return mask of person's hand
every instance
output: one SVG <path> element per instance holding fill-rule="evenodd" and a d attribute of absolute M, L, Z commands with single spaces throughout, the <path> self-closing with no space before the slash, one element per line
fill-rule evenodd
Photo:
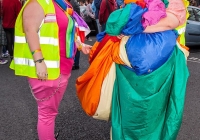
<path fill-rule="evenodd" d="M 36 65 L 36 71 L 38 79 L 42 81 L 45 80 L 43 81 L 47 80 L 48 76 L 47 69 L 47 67 L 44 61 L 40 62 L 42 63 L 36 62 L 35 67 Z"/>
<path fill-rule="evenodd" d="M 87 44 L 82 43 L 80 40 L 76 40 L 76 42 L 75 42 L 78 49 L 82 51 L 84 54 L 88 54 L 90 51 L 92 46 L 91 46 Z"/>
<path fill-rule="evenodd" d="M 125 35 L 121 34 L 117 36 L 118 39 L 122 39 L 124 36 Z"/>
<path fill-rule="evenodd" d="M 89 54 L 89 53 L 91 49 L 93 47 L 87 44 L 84 44 L 82 48 L 82 52 L 85 54 Z"/>

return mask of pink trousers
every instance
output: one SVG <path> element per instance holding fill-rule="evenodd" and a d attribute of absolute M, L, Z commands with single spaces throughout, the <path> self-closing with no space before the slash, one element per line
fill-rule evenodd
<path fill-rule="evenodd" d="M 54 136 L 55 120 L 56 116 L 58 113 L 58 109 L 60 102 L 62 99 L 68 83 L 68 80 L 71 74 L 63 75 L 62 73 L 59 78 L 55 80 L 40 81 L 40 80 L 33 78 L 28 78 L 28 81 L 30 85 L 32 92 L 32 93 L 35 98 L 37 102 L 38 108 L 38 122 L 37 127 L 39 140 L 55 140 Z"/>

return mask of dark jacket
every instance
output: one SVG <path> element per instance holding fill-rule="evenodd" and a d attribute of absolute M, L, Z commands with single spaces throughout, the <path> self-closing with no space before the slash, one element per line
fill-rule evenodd
<path fill-rule="evenodd" d="M 72 6 L 74 11 L 77 12 L 77 13 L 80 17 L 80 8 L 78 2 L 75 0 L 69 0 L 69 2 L 70 2 Z"/>
<path fill-rule="evenodd" d="M 115 0 L 102 0 L 99 13 L 99 22 L 101 25 L 106 23 L 107 20 L 111 12 L 112 12 L 117 9 L 117 5 Z"/>
<path fill-rule="evenodd" d="M 94 0 L 94 4 L 96 8 L 95 15 L 95 19 L 98 19 L 99 17 L 99 12 L 102 0 Z"/>

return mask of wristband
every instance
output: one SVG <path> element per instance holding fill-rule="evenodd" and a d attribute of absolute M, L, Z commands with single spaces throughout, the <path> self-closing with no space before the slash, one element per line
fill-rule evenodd
<path fill-rule="evenodd" d="M 33 55 L 38 52 L 41 52 L 41 49 L 38 49 L 34 50 L 32 53 L 31 51 L 32 55 Z"/>
<path fill-rule="evenodd" d="M 81 49 L 82 51 L 82 46 L 83 48 L 82 44 L 82 42 L 78 47 L 79 52 Z"/>
<path fill-rule="evenodd" d="M 82 50 L 83 47 L 85 47 L 85 44 L 81 42 L 80 43 L 78 47 L 77 47 L 79 51 Z"/>
<path fill-rule="evenodd" d="M 38 63 L 42 63 L 43 60 L 44 62 L 44 58 L 36 60 L 34 62 L 36 65 L 37 61 Z"/>

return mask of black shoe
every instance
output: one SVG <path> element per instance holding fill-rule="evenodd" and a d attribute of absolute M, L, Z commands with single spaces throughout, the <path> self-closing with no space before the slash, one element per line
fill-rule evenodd
<path fill-rule="evenodd" d="M 74 66 L 73 65 L 72 70 L 78 70 L 79 68 L 79 66 Z"/>

